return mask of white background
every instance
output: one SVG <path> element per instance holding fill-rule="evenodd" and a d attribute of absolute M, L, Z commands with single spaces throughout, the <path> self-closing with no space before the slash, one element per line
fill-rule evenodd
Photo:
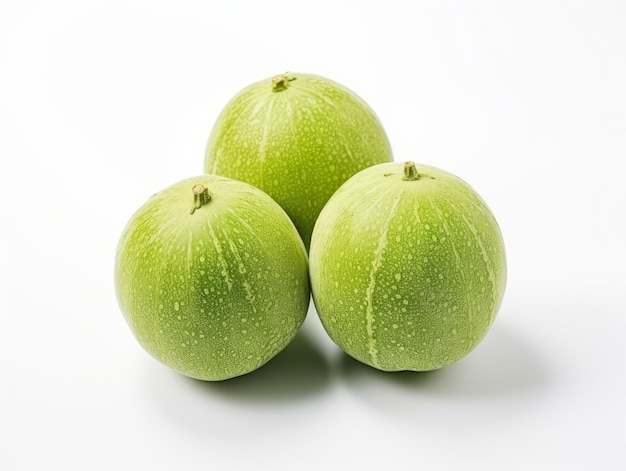
<path fill-rule="evenodd" d="M 0 1 L 0 470 L 105 469 L 379 469 L 552 470 L 625 469 L 626 415 L 625 189 L 626 125 L 626 3 L 619 1 L 314 1 L 28 1 Z M 185 378 L 157 363 L 138 346 L 118 310 L 113 287 L 113 260 L 118 237 L 131 214 L 153 193 L 181 179 L 203 172 L 203 151 L 211 126 L 224 104 L 244 86 L 284 71 L 316 73 L 343 83 L 364 98 L 383 121 L 398 161 L 411 159 L 443 168 L 467 180 L 490 205 L 504 233 L 509 263 L 508 292 L 495 325 L 480 346 L 462 361 L 438 372 L 383 374 L 348 359 L 326 338 L 313 308 L 298 338 L 269 364 L 249 375 L 221 383 L 203 383 Z"/>

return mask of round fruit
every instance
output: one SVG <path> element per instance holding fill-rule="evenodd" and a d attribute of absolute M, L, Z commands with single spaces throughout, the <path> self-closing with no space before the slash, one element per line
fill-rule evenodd
<path fill-rule="evenodd" d="M 123 232 L 117 251 L 115 270 L 115 284 L 120 307 L 131 329 L 142 346 L 158 360 L 185 375 L 204 380 L 221 380 L 251 372 L 267 362 L 290 342 L 303 322 L 307 311 L 310 295 L 306 252 L 298 233 L 286 214 L 270 197 L 250 185 L 223 177 L 203 175 L 181 181 L 154 195 L 134 214 Z"/>
<path fill-rule="evenodd" d="M 315 222 L 322 208 L 335 191 L 350 177 L 367 166 L 392 161 L 392 153 L 386 133 L 375 114 L 364 101 L 347 88 L 322 77 L 304 74 L 288 73 L 253 84 L 240 92 L 226 105 L 214 126 L 207 145 L 205 167 L 207 173 L 222 175 L 247 182 L 263 190 L 283 207 L 295 224 L 307 248 Z"/>
<path fill-rule="evenodd" d="M 330 200 L 320 215 L 313 233 L 309 259 L 312 294 L 321 320 L 330 337 L 347 353 L 361 362 L 385 371 L 413 370 L 422 371 L 444 367 L 462 358 L 478 344 L 490 327 L 502 301 L 505 287 L 506 267 L 503 241 L 496 221 L 484 202 L 471 187 L 455 176 L 436 168 L 407 162 L 376 165 L 359 173 L 346 182 Z"/>

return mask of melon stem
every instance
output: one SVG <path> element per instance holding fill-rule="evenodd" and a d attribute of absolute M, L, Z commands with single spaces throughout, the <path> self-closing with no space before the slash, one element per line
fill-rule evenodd
<path fill-rule="evenodd" d="M 296 79 L 294 77 L 290 77 L 286 74 L 281 74 L 272 78 L 271 83 L 272 81 L 272 92 L 279 92 L 284 90 L 288 88 L 288 83 Z"/>
<path fill-rule="evenodd" d="M 204 205 L 208 203 L 211 199 L 211 195 L 208 189 L 205 185 L 201 184 L 195 184 L 192 189 L 194 199 L 193 201 L 193 205 L 190 211 L 190 214 L 194 214 L 195 211 Z"/>
<path fill-rule="evenodd" d="M 410 161 L 406 161 L 404 165 L 404 180 L 411 181 L 418 180 L 421 176 L 418 172 L 414 162 Z"/>

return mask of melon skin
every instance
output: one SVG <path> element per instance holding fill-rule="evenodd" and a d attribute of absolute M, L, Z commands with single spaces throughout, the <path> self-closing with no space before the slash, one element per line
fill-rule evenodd
<path fill-rule="evenodd" d="M 292 339 L 304 321 L 310 300 L 307 256 L 302 242 L 290 219 L 270 197 L 250 185 L 222 177 L 203 175 L 181 181 L 154 195 L 131 217 L 119 241 L 115 264 L 115 288 L 122 313 L 141 346 L 160 362 L 187 376 L 203 380 L 223 380 L 248 373 L 260 367 L 282 350 Z M 203 184 L 211 193 L 210 201 L 192 212 L 193 200 L 192 187 Z"/>
<path fill-rule="evenodd" d="M 207 145 L 205 157 L 205 172 L 212 174 L 222 175 L 246 182 L 264 191 L 280 204 L 292 219 L 308 249 L 315 220 L 330 197 L 346 180 L 359 171 L 372 165 L 392 161 L 392 153 L 388 138 L 378 118 L 366 102 L 349 89 L 326 78 L 310 74 L 288 73 L 254 83 L 241 91 L 226 104 L 213 127 Z"/>
<path fill-rule="evenodd" d="M 506 283 L 506 261 L 504 243 L 496 220 L 484 201 L 468 184 L 448 172 L 427 165 L 415 165 L 419 179 L 407 181 L 403 163 L 390 163 L 373 166 L 359 173 L 346 182 L 330 200 L 320 215 L 313 233 L 309 259 L 312 294 L 321 321 L 332 340 L 348 354 L 363 363 L 384 371 L 427 371 L 447 366 L 461 359 L 477 346 L 492 325 L 502 301 Z"/>

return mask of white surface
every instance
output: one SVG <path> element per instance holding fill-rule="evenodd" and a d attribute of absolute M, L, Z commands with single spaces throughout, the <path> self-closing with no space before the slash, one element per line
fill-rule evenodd
<path fill-rule="evenodd" d="M 379 469 L 552 470 L 625 469 L 626 415 L 625 189 L 623 163 L 626 152 L 626 4 L 617 1 L 445 2 L 315 2 L 15 1 L 0 0 L 0 275 L 0 469 L 282 469 Z M 315 73 L 337 80 L 357 92 L 374 108 L 387 129 L 398 161 L 413 159 L 455 172 L 478 190 L 500 221 L 508 251 L 509 281 L 505 301 L 492 331 L 473 353 L 448 369 L 424 374 L 382 374 L 345 358 L 326 337 L 312 309 L 301 334 L 285 352 L 257 372 L 224 383 L 206 384 L 186 379 L 155 362 L 137 345 L 118 310 L 112 285 L 114 248 L 127 219 L 151 194 L 180 179 L 202 172 L 204 147 L 213 121 L 229 97 L 250 83 L 287 70 Z"/>

